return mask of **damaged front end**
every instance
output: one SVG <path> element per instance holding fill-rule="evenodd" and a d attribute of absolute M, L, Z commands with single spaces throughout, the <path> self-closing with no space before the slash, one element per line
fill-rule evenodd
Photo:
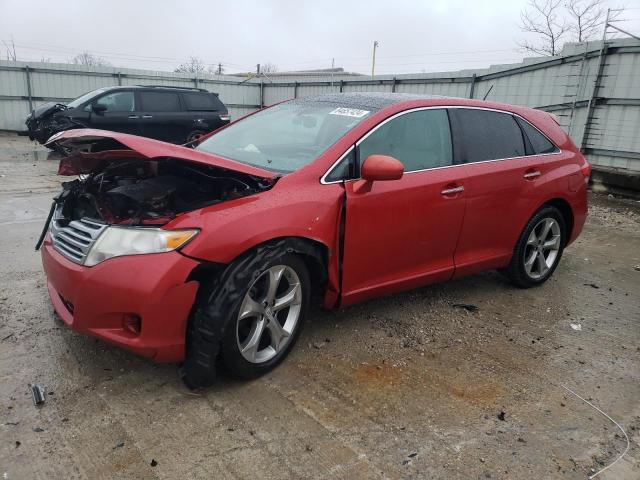
<path fill-rule="evenodd" d="M 62 184 L 63 190 L 54 200 L 49 218 L 36 248 L 40 247 L 46 233 L 50 231 L 52 245 L 61 254 L 74 262 L 91 266 L 112 256 L 142 253 L 155 253 L 177 249 L 191 239 L 198 232 L 193 230 L 165 230 L 160 228 L 183 213 L 254 194 L 271 188 L 276 180 L 226 167 L 225 160 L 188 149 L 134 136 L 85 129 L 92 135 L 77 135 L 67 132 L 55 139 L 56 146 L 69 154 L 60 161 L 59 175 L 80 175 L 76 179 Z"/>
<path fill-rule="evenodd" d="M 26 135 L 28 135 L 31 140 L 35 140 L 44 145 L 50 137 L 56 133 L 71 129 L 84 127 L 84 126 L 68 116 L 64 115 L 64 111 L 67 110 L 67 106 L 59 103 L 49 102 L 35 109 L 26 119 L 25 123 L 27 127 Z"/>

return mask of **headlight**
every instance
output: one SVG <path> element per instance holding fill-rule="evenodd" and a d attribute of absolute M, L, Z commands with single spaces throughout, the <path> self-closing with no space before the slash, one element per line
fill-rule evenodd
<path fill-rule="evenodd" d="M 110 226 L 103 231 L 90 250 L 84 262 L 85 266 L 93 266 L 103 261 L 116 256 L 169 252 L 177 249 L 183 246 L 197 234 L 199 230 L 164 230 L 156 228 L 142 228 Z"/>

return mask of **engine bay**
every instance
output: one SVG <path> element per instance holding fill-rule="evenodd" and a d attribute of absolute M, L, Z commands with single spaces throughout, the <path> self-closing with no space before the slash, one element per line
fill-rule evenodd
<path fill-rule="evenodd" d="M 109 224 L 136 225 L 163 225 L 182 213 L 253 194 L 271 188 L 272 183 L 261 178 L 212 166 L 206 166 L 168 158 L 162 158 L 157 160 L 125 159 L 111 161 L 99 171 L 83 175 L 72 181 L 63 183 L 63 191 L 58 201 L 63 219 L 70 221 L 86 218 Z"/>

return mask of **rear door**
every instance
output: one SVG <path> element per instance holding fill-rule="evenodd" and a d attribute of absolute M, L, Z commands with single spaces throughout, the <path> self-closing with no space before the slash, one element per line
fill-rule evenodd
<path fill-rule="evenodd" d="M 465 185 L 467 200 L 465 219 L 455 255 L 456 277 L 487 269 L 505 267 L 509 260 L 515 244 L 528 218 L 533 204 L 538 201 L 535 194 L 534 173 L 530 158 L 526 156 L 525 138 L 514 116 L 507 113 L 487 109 L 454 108 L 450 110 L 456 154 L 456 161 L 465 164 L 468 175 Z"/>
<path fill-rule="evenodd" d="M 88 123 L 89 127 L 94 128 L 137 135 L 140 134 L 139 115 L 134 94 L 132 90 L 119 90 L 114 92 L 108 93 L 99 97 L 85 108 L 89 112 Z M 92 110 L 92 105 L 104 106 L 106 110 L 97 113 Z"/>
<path fill-rule="evenodd" d="M 361 180 L 346 181 L 346 211 L 343 266 L 343 305 L 369 298 L 425 284 L 450 279 L 453 273 L 453 257 L 464 214 L 465 202 L 465 166 L 454 167 L 448 115 L 446 109 L 424 109 L 401 114 L 384 123 L 358 143 L 356 150 L 357 161 L 362 162 L 371 154 L 392 155 L 404 164 L 405 172 L 401 180 L 377 181 L 367 185 Z"/>
<path fill-rule="evenodd" d="M 179 93 L 176 91 L 157 89 L 159 90 L 139 90 L 138 97 L 140 102 L 141 126 L 141 135 L 146 137 L 173 143 L 184 143 L 187 137 L 189 124 L 187 117 L 187 113 L 182 109 Z"/>

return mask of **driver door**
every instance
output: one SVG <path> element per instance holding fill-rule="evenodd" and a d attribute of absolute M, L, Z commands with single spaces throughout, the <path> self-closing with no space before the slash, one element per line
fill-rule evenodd
<path fill-rule="evenodd" d="M 140 113 L 136 111 L 136 104 L 134 92 L 131 90 L 119 90 L 104 95 L 95 100 L 88 108 L 90 109 L 89 126 L 93 128 L 136 135 L 141 134 L 140 125 L 141 117 Z M 94 104 L 105 109 L 100 111 L 93 108 Z"/>
<path fill-rule="evenodd" d="M 462 225 L 466 200 L 464 185 L 466 175 L 464 165 L 453 166 L 452 144 L 448 118 L 446 109 L 426 109 L 402 114 L 384 123 L 358 143 L 355 154 L 360 163 L 372 154 L 388 155 L 402 161 L 405 172 L 400 180 L 365 182 L 365 180 L 346 181 L 346 210 L 342 291 L 342 304 L 346 305 L 377 296 L 450 279 L 454 272 L 454 253 Z"/>

